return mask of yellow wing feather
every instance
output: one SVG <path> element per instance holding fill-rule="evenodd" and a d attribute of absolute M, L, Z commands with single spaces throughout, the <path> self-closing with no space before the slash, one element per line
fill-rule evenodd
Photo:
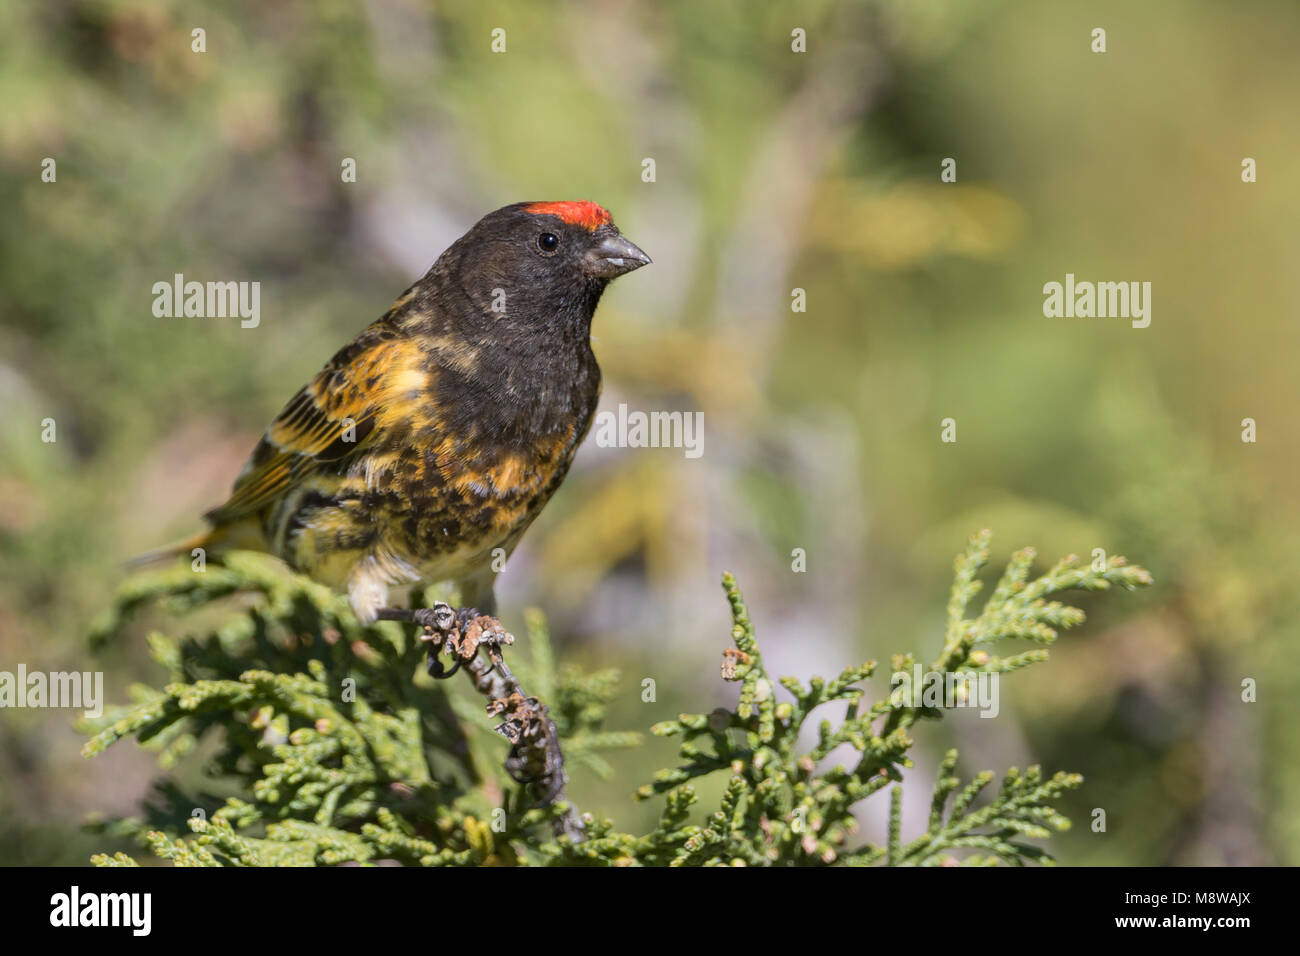
<path fill-rule="evenodd" d="M 272 422 L 236 482 L 228 501 L 206 515 L 215 525 L 225 525 L 260 512 L 287 491 L 301 475 L 321 465 L 338 462 L 370 444 L 385 421 L 401 416 L 393 411 L 395 401 L 427 386 L 428 380 L 419 348 L 409 339 L 395 337 L 390 330 L 373 327 L 337 354 L 312 381 L 302 388 Z"/>

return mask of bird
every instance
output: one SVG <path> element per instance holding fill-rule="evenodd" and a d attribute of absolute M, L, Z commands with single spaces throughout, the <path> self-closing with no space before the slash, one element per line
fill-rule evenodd
<path fill-rule="evenodd" d="M 601 373 L 591 346 L 591 323 L 602 294 L 612 280 L 652 262 L 648 255 L 622 235 L 609 212 L 592 200 L 517 202 L 487 214 L 442 253 L 427 272 L 399 296 L 388 311 L 335 353 L 270 423 L 237 478 L 227 501 L 206 513 L 206 531 L 141 558 L 245 548 L 275 554 L 294 570 L 346 594 L 352 611 L 362 625 L 381 619 L 424 622 L 418 611 L 389 607 L 390 588 L 452 581 L 463 603 L 483 615 L 496 614 L 495 575 L 565 477 L 592 422 L 601 390 Z"/>

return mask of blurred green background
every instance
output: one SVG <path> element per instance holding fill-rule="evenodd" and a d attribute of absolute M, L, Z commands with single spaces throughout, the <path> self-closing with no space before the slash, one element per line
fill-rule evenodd
<path fill-rule="evenodd" d="M 90 655 L 84 633 L 125 575 L 121 560 L 198 528 L 197 514 L 221 500 L 264 425 L 298 387 L 486 211 L 517 200 L 594 198 L 656 262 L 610 288 L 593 329 L 607 384 L 601 406 L 704 411 L 705 450 L 584 448 L 570 478 L 513 558 L 498 588 L 508 626 L 531 604 L 545 609 L 564 659 L 622 668 L 625 692 L 610 725 L 627 730 L 731 700 L 716 668 L 729 631 L 720 571 L 739 575 L 772 670 L 804 677 L 909 649 L 931 660 L 939 647 L 952 557 L 979 526 L 995 529 L 995 561 L 1030 543 L 1048 560 L 1101 547 L 1149 567 L 1158 583 L 1146 593 L 1083 599 L 1091 620 L 1053 649 L 1051 661 L 1004 682 L 1000 720 L 964 715 L 922 731 L 908 801 L 924 807 L 939 753 L 955 741 L 967 772 L 1036 762 L 1086 775 L 1064 806 L 1077 825 L 1053 847 L 1071 864 L 1300 863 L 1300 658 L 1297 654 L 1297 310 L 1300 7 L 1290 2 L 686 2 L 221 2 L 51 0 L 0 4 L 0 669 L 104 670 L 109 700 L 122 701 L 129 682 L 160 679 L 140 640 Z M 81 863 L 105 841 L 79 831 L 88 812 L 132 813 L 157 773 L 149 756 L 125 746 L 86 762 L 71 710 L 0 710 L 0 863 Z M 1080 279 L 1152 282 L 1152 322 L 1044 318 L 1042 285 L 1070 272 Z M 154 318 L 151 286 L 180 272 L 188 279 L 262 282 L 261 321 Z M 575 801 L 634 830 L 658 810 L 630 802 L 632 789 L 675 758 L 671 741 L 618 756 L 616 780 L 574 779 Z M 1241 182 L 1242 158 L 1258 160 L 1258 183 Z M 957 183 L 939 181 L 944 157 L 957 159 Z M 1108 53 L 1091 52 L 1093 28 L 1106 28 Z M 1258 703 L 1241 702 L 1244 679 L 1258 681 Z M 946 417 L 957 420 L 957 443 L 939 441 Z M 1257 421 L 1258 442 L 1242 443 L 1242 419 Z M 43 158 L 57 160 L 57 182 L 41 182 Z M 492 29 L 506 29 L 507 52 L 491 52 Z M 656 679 L 657 701 L 641 702 L 642 678 Z M 44 418 L 57 420 L 57 442 L 40 441 Z M 357 182 L 340 181 L 343 158 L 356 160 Z M 793 288 L 806 290 L 807 312 L 790 311 Z M 807 53 L 791 51 L 792 29 L 806 30 Z M 1106 833 L 1088 827 L 1095 807 L 1107 811 Z M 206 30 L 206 53 L 191 52 L 193 28 Z M 794 548 L 806 549 L 807 572 L 792 572 Z"/>

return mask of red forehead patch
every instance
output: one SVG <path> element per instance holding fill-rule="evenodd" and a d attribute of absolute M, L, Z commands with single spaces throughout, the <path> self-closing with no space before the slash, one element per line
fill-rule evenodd
<path fill-rule="evenodd" d="M 585 200 L 580 201 L 536 202 L 525 207 L 525 211 L 534 214 L 553 215 L 565 222 L 594 232 L 599 226 L 612 223 L 612 217 L 606 210 L 596 203 Z"/>

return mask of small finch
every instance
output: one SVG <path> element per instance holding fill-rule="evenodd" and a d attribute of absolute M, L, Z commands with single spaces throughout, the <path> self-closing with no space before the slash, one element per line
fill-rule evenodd
<path fill-rule="evenodd" d="M 602 381 L 590 344 L 590 325 L 602 292 L 611 280 L 652 260 L 620 234 L 608 212 L 591 201 L 517 203 L 488 214 L 443 253 L 425 275 L 401 295 L 386 314 L 339 351 L 272 421 L 236 481 L 228 501 L 204 515 L 211 528 L 200 535 L 141 560 L 202 549 L 244 548 L 267 551 L 317 581 L 346 591 L 355 616 L 364 624 L 383 618 L 418 620 L 411 611 L 388 608 L 389 587 L 453 580 L 461 590 L 462 604 L 493 615 L 494 557 L 507 557 L 562 481 L 592 421 Z"/>

